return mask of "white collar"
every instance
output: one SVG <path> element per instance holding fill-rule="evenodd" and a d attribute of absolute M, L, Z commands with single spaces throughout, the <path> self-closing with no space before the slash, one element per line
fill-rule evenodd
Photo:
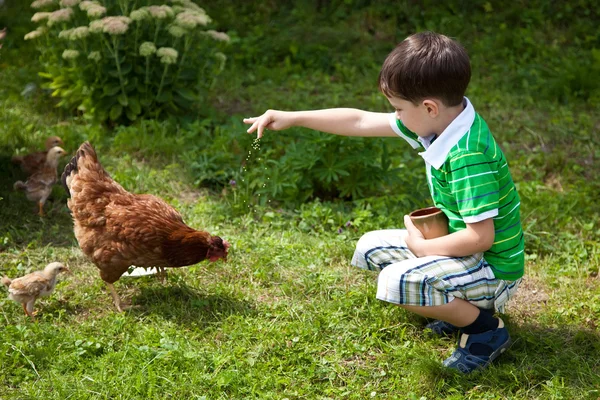
<path fill-rule="evenodd" d="M 475 111 L 468 98 L 463 97 L 466 104 L 464 109 L 433 142 L 427 147 L 426 151 L 419 153 L 427 163 L 436 169 L 439 169 L 446 159 L 449 152 L 470 129 L 475 119 Z"/>

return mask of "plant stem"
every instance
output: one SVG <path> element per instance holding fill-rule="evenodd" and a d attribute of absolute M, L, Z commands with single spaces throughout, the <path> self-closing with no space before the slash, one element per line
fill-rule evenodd
<path fill-rule="evenodd" d="M 157 42 L 158 35 L 161 24 L 161 22 L 159 19 L 156 23 L 156 27 L 154 37 L 153 43 L 158 47 Z"/>
<path fill-rule="evenodd" d="M 169 65 L 170 64 L 165 64 L 165 66 L 161 79 L 158 92 L 157 93 L 156 100 L 157 100 L 161 93 L 162 88 L 163 86 L 164 80 L 166 76 Z"/>
<path fill-rule="evenodd" d="M 146 59 L 146 65 L 145 80 L 146 88 L 149 82 L 149 56 L 147 56 Z"/>
<path fill-rule="evenodd" d="M 174 80 L 175 84 L 178 80 L 178 78 L 182 69 L 182 67 L 184 64 L 186 55 L 188 50 L 190 46 L 190 42 L 191 42 L 190 36 L 186 36 L 184 43 L 184 49 L 178 65 L 178 69 Z"/>
<path fill-rule="evenodd" d="M 120 66 L 116 36 L 113 36 L 113 42 L 114 56 L 118 73 L 121 90 L 124 96 L 127 98 L 127 95 L 125 89 L 124 82 Z"/>

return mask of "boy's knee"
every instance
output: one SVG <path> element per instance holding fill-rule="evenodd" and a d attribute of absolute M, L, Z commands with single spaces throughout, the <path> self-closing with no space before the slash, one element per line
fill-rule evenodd
<path fill-rule="evenodd" d="M 356 251 L 364 254 L 372 248 L 377 247 L 378 243 L 377 236 L 378 238 L 377 231 L 371 231 L 362 235 L 357 242 L 356 247 Z"/>

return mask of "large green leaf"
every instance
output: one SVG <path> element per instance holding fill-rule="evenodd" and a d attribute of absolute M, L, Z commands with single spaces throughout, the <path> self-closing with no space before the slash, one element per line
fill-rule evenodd
<path fill-rule="evenodd" d="M 115 83 L 116 84 L 108 84 L 103 87 L 103 92 L 105 96 L 113 96 L 117 94 L 120 89 L 120 85 Z"/>
<path fill-rule="evenodd" d="M 132 111 L 132 110 L 128 108 L 126 111 L 126 115 L 129 120 L 133 121 L 137 119 L 137 114 Z"/>
<path fill-rule="evenodd" d="M 193 104 L 193 102 L 188 100 L 177 94 L 176 93 L 173 97 L 173 101 L 184 108 L 189 109 Z"/>
<path fill-rule="evenodd" d="M 170 90 L 165 90 L 156 98 L 157 102 L 161 103 L 165 103 L 172 100 L 172 94 Z"/>
<path fill-rule="evenodd" d="M 114 121 L 118 119 L 121 116 L 123 109 L 121 105 L 117 104 L 112 107 L 109 114 L 110 119 Z"/>
<path fill-rule="evenodd" d="M 121 65 L 121 73 L 123 76 L 129 74 L 132 70 L 132 64 L 129 62 L 127 62 Z"/>
<path fill-rule="evenodd" d="M 141 108 L 140 103 L 137 97 L 129 97 L 129 110 L 135 114 L 136 115 L 140 114 L 141 112 Z"/>
<path fill-rule="evenodd" d="M 147 96 L 145 96 L 140 99 L 140 104 L 145 107 L 149 107 L 152 103 L 153 99 Z"/>
<path fill-rule="evenodd" d="M 177 95 L 178 94 L 185 99 L 191 101 L 196 101 L 197 99 L 197 95 L 191 89 L 187 88 L 181 88 L 176 90 Z"/>
<path fill-rule="evenodd" d="M 128 97 L 123 93 L 121 93 L 117 98 L 118 102 L 124 107 L 128 106 Z"/>

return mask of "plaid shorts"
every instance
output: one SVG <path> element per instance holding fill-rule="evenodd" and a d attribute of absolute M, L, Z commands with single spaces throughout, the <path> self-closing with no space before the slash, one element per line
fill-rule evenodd
<path fill-rule="evenodd" d="M 480 308 L 487 309 L 495 309 L 502 312 L 505 304 L 515 293 L 521 280 L 508 281 L 495 278 L 492 269 L 483 257 L 483 253 L 465 257 L 452 257 L 438 256 L 416 257 L 408 248 L 404 240 L 408 231 L 401 229 L 369 231 L 358 241 L 352 261 L 352 265 L 365 269 L 380 271 L 378 279 L 377 298 L 394 304 L 418 306 L 433 306 L 444 305 L 456 298 L 461 298 Z"/>

